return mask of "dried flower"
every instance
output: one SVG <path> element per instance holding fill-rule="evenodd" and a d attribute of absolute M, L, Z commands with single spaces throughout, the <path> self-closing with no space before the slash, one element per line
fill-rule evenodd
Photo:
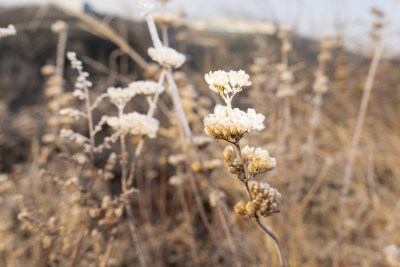
<path fill-rule="evenodd" d="M 135 112 L 124 114 L 120 117 L 112 116 L 105 116 L 107 124 L 112 127 L 116 131 L 122 133 L 120 134 L 125 134 L 129 133 L 133 135 L 146 135 L 152 138 L 156 138 L 156 133 L 159 127 L 159 121 L 155 119 L 142 114 Z"/>
<path fill-rule="evenodd" d="M 264 129 L 263 120 L 264 122 L 265 117 L 261 114 L 256 113 L 254 109 L 249 109 L 245 112 L 237 108 L 233 109 L 226 106 L 218 105 L 215 108 L 214 113 L 206 116 L 204 120 L 204 127 L 205 133 L 209 136 L 216 138 L 223 139 L 233 143 L 237 143 L 244 135 L 249 133 L 254 130 L 260 130 Z"/>
<path fill-rule="evenodd" d="M 205 79 L 208 84 L 210 89 L 220 95 L 229 106 L 234 95 L 242 90 L 243 87 L 251 85 L 251 83 L 249 80 L 249 76 L 243 70 L 226 72 L 221 70 L 217 70 L 219 71 L 211 72 L 211 71 L 207 74 L 205 74 Z"/>
<path fill-rule="evenodd" d="M 267 172 L 275 168 L 276 168 L 277 163 L 275 158 L 270 157 L 268 151 L 261 148 L 257 148 L 246 146 L 242 149 L 242 153 L 244 162 L 247 166 L 249 171 L 253 176 L 257 174 Z"/>
<path fill-rule="evenodd" d="M 259 183 L 252 180 L 249 184 L 250 191 L 253 197 L 253 200 L 246 203 L 242 201 L 238 202 L 235 207 L 235 212 L 240 215 L 246 217 L 254 217 L 256 218 L 261 216 L 265 217 L 270 216 L 274 213 L 279 212 L 278 207 L 280 202 L 281 194 L 275 189 L 271 187 L 266 183 Z"/>
<path fill-rule="evenodd" d="M 59 111 L 60 115 L 65 116 L 67 116 L 76 120 L 77 120 L 81 117 L 79 116 L 86 117 L 87 117 L 87 115 L 78 110 L 71 108 L 64 108 Z"/>
<path fill-rule="evenodd" d="M 110 99 L 111 102 L 119 109 L 123 110 L 123 109 L 128 102 L 135 96 L 135 91 L 129 88 L 122 88 L 118 87 L 118 88 L 111 87 L 107 89 L 107 94 Z"/>
<path fill-rule="evenodd" d="M 87 137 L 75 132 L 71 130 L 65 129 L 61 129 L 60 133 L 60 137 L 63 138 L 67 138 L 74 142 L 78 145 L 82 145 L 86 143 L 90 143 L 90 141 Z"/>
<path fill-rule="evenodd" d="M 136 81 L 129 84 L 129 88 L 135 93 L 138 94 L 149 95 L 158 93 L 162 93 L 164 90 L 164 86 L 156 82 L 150 81 Z"/>
<path fill-rule="evenodd" d="M 60 20 L 57 21 L 51 25 L 51 30 L 55 33 L 59 33 L 63 31 L 67 30 L 67 25 L 64 21 Z"/>
<path fill-rule="evenodd" d="M 148 53 L 150 57 L 161 65 L 167 67 L 171 67 L 178 68 L 185 62 L 186 58 L 184 55 L 169 47 L 163 46 L 155 48 L 151 47 L 148 49 Z"/>

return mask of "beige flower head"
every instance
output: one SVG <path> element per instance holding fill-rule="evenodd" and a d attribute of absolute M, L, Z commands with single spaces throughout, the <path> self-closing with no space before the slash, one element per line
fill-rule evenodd
<path fill-rule="evenodd" d="M 244 72 L 243 70 L 226 72 L 221 70 L 216 71 L 212 72 L 211 71 L 207 74 L 205 74 L 205 79 L 208 84 L 210 89 L 220 95 L 229 106 L 234 95 L 242 90 L 243 87 L 251 85 L 251 83 L 249 80 L 249 75 Z"/>
<path fill-rule="evenodd" d="M 167 67 L 180 68 L 187 58 L 185 56 L 174 49 L 169 47 L 163 46 L 160 47 L 156 48 L 151 47 L 148 49 L 148 53 L 150 57 L 161 65 Z"/>
<path fill-rule="evenodd" d="M 215 107 L 214 113 L 207 115 L 204 120 L 204 127 L 205 133 L 209 136 L 216 138 L 225 140 L 232 143 L 237 143 L 244 135 L 249 133 L 254 130 L 260 130 L 264 129 L 263 122 L 265 118 L 262 114 L 258 114 L 254 109 L 249 109 L 245 112 L 237 108 L 231 109 L 230 107 L 219 105 Z"/>
<path fill-rule="evenodd" d="M 275 213 L 279 212 L 278 207 L 280 203 L 281 195 L 276 189 L 272 188 L 269 184 L 265 183 L 259 183 L 252 180 L 249 184 L 249 188 L 251 193 L 253 197 L 253 200 L 246 203 L 242 201 L 238 202 L 235 207 L 235 212 L 239 215 L 246 217 L 254 218 L 271 216 Z"/>

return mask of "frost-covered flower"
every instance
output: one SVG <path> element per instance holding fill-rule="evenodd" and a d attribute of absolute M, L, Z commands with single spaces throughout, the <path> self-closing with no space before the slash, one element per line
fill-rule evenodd
<path fill-rule="evenodd" d="M 217 105 L 215 108 L 214 113 L 206 116 L 204 120 L 204 125 L 205 133 L 209 136 L 217 138 L 226 140 L 230 142 L 235 143 L 239 141 L 243 135 L 250 133 L 253 130 L 260 130 L 264 129 L 263 120 L 264 122 L 265 117 L 261 114 L 256 113 L 254 109 L 249 109 L 245 112 L 237 108 L 233 109 L 227 106 Z"/>
<path fill-rule="evenodd" d="M 276 168 L 277 162 L 276 164 L 276 159 L 272 157 L 270 157 L 268 151 L 261 148 L 257 148 L 246 146 L 242 149 L 242 151 L 243 159 L 245 164 L 247 165 L 249 172 L 253 175 L 266 172 Z"/>
<path fill-rule="evenodd" d="M 63 31 L 67 30 L 67 25 L 64 21 L 60 20 L 57 21 L 51 25 L 51 30 L 55 33 L 59 33 Z"/>
<path fill-rule="evenodd" d="M 245 203 L 242 201 L 236 204 L 235 209 L 236 213 L 242 216 L 249 217 L 258 217 L 262 216 L 265 217 L 270 216 L 274 213 L 279 212 L 277 209 L 280 203 L 281 195 L 276 189 L 272 188 L 269 184 L 265 183 L 259 183 L 255 181 L 251 181 L 248 185 L 254 200 Z"/>
<path fill-rule="evenodd" d="M 117 108 L 122 110 L 125 106 L 135 95 L 135 91 L 130 88 L 122 88 L 118 87 L 118 88 L 111 87 L 107 89 L 107 94 L 110 99 L 110 100 Z"/>
<path fill-rule="evenodd" d="M 155 119 L 142 114 L 135 112 L 124 114 L 121 117 L 113 116 L 106 117 L 106 121 L 108 125 L 118 132 L 125 134 L 129 133 L 133 135 L 146 135 L 152 138 L 156 138 L 156 133 L 159 127 L 159 121 Z"/>
<path fill-rule="evenodd" d="M 0 38 L 12 35 L 15 35 L 16 34 L 16 30 L 14 26 L 15 25 L 8 25 L 8 27 L 6 28 L 0 28 Z"/>
<path fill-rule="evenodd" d="M 329 80 L 327 76 L 322 72 L 321 71 L 317 71 L 315 74 L 315 80 L 313 85 L 313 89 L 315 92 L 326 93 L 328 90 L 328 84 Z"/>
<path fill-rule="evenodd" d="M 205 79 L 208 84 L 210 89 L 220 95 L 229 106 L 232 99 L 235 94 L 241 91 L 243 87 L 251 85 L 251 83 L 249 80 L 249 75 L 244 72 L 243 70 L 226 72 L 221 70 L 216 71 L 212 72 L 211 71 L 207 74 L 205 74 Z"/>
<path fill-rule="evenodd" d="M 78 145 L 82 145 L 90 143 L 90 140 L 86 137 L 80 134 L 68 129 L 61 129 L 60 132 L 60 137 L 68 139 L 72 141 Z"/>
<path fill-rule="evenodd" d="M 158 93 L 162 93 L 164 90 L 164 86 L 156 82 L 152 81 L 136 81 L 129 84 L 129 88 L 135 92 L 137 94 L 149 95 Z"/>
<path fill-rule="evenodd" d="M 70 108 L 64 108 L 59 111 L 59 114 L 63 116 L 67 116 L 76 120 L 78 120 L 81 116 L 83 117 L 87 117 L 87 115 L 76 109 Z"/>
<path fill-rule="evenodd" d="M 76 54 L 75 52 L 67 52 L 67 57 L 68 59 L 71 63 L 73 69 L 77 69 L 78 71 L 82 71 L 82 62 L 77 59 Z"/>
<path fill-rule="evenodd" d="M 148 53 L 150 57 L 161 65 L 167 67 L 171 67 L 178 68 L 185 62 L 186 58 L 185 56 L 174 49 L 164 46 L 163 46 L 155 48 L 151 47 L 148 49 Z"/>
<path fill-rule="evenodd" d="M 213 72 L 210 71 L 208 74 L 205 74 L 205 79 L 208 84 L 209 84 L 209 88 L 213 91 L 219 94 L 224 92 L 226 90 L 230 90 L 229 86 L 227 89 L 227 85 L 229 84 L 229 77 L 227 72 L 220 70 Z"/>

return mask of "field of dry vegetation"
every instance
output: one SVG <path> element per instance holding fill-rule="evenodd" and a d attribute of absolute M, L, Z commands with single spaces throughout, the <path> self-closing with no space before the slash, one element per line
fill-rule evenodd
<path fill-rule="evenodd" d="M 0 266 L 313 266 L 400 266 L 400 91 L 400 58 L 386 56 L 385 44 L 392 14 L 371 9 L 370 53 L 366 55 L 349 52 L 340 36 L 327 36 L 318 41 L 302 38 L 286 27 L 278 25 L 276 33 L 272 35 L 197 31 L 187 26 L 183 14 L 170 14 L 165 0 L 153 10 L 147 1 L 140 1 L 144 22 L 137 22 L 91 13 L 68 10 L 56 5 L 26 7 L 0 10 Z"/>

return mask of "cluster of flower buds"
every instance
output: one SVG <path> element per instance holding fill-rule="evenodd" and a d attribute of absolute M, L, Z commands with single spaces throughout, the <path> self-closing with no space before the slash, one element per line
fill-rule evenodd
<path fill-rule="evenodd" d="M 170 67 L 177 68 L 181 67 L 184 62 L 185 62 L 186 58 L 185 56 L 174 49 L 169 47 L 163 46 L 155 48 L 151 47 L 148 49 L 148 53 L 150 57 L 161 65 L 165 67 Z"/>
<path fill-rule="evenodd" d="M 260 173 L 264 173 L 276 168 L 277 162 L 276 164 L 276 159 L 272 157 L 270 157 L 268 151 L 261 148 L 257 148 L 246 146 L 245 146 L 242 151 L 242 155 L 243 157 L 244 163 L 247 167 L 250 173 L 254 176 Z"/>
<path fill-rule="evenodd" d="M 292 49 L 291 38 L 292 40 L 292 33 L 290 29 L 284 26 L 281 26 L 278 35 L 279 40 L 280 39 L 281 43 L 282 63 L 277 66 L 280 76 L 279 74 L 280 83 L 278 87 L 277 94 L 278 98 L 284 98 L 293 96 L 297 93 L 293 88 L 292 84 L 294 79 L 294 76 L 288 65 L 288 59 L 289 53 Z"/>
<path fill-rule="evenodd" d="M 130 113 L 124 114 L 121 116 L 103 116 L 110 127 L 111 127 L 117 132 L 125 135 L 129 133 L 133 135 L 146 135 L 150 138 L 156 138 L 156 133 L 159 127 L 159 121 L 151 117 L 135 112 Z"/>
<path fill-rule="evenodd" d="M 92 82 L 86 79 L 89 77 L 89 73 L 84 71 L 83 70 L 82 62 L 81 61 L 77 59 L 76 54 L 75 52 L 67 52 L 67 57 L 71 64 L 72 68 L 77 70 L 79 74 L 77 81 L 75 84 L 75 89 L 73 93 L 73 97 L 74 96 L 81 100 L 85 100 L 88 97 L 84 91 L 84 90 L 89 88 L 92 87 Z"/>
<path fill-rule="evenodd" d="M 269 156 L 268 150 L 246 146 L 242 149 L 243 164 L 240 159 L 233 157 L 233 150 L 234 150 L 232 146 L 227 146 L 224 150 L 224 156 L 225 160 L 230 168 L 231 173 L 236 174 L 242 181 L 246 181 L 252 178 L 256 175 L 262 173 L 270 171 L 276 167 L 276 159 Z M 245 177 L 245 173 L 243 169 L 244 165 L 246 166 L 250 173 L 250 177 Z"/>
<path fill-rule="evenodd" d="M 275 213 L 279 212 L 278 208 L 281 198 L 281 194 L 275 189 L 271 187 L 266 183 L 259 183 L 252 180 L 249 184 L 250 191 L 254 200 L 249 201 L 245 204 L 242 200 L 235 205 L 235 212 L 239 215 L 246 217 L 254 218 L 271 216 L 274 212 Z"/>
<path fill-rule="evenodd" d="M 230 107 L 219 105 L 217 105 L 214 110 L 214 113 L 207 115 L 204 119 L 204 130 L 207 135 L 218 139 L 222 139 L 232 143 L 237 143 L 244 135 L 249 133 L 254 130 L 260 130 L 264 129 L 263 122 L 265 118 L 262 114 L 258 114 L 254 109 L 249 109 L 245 112 L 237 108 L 231 109 Z"/>
<path fill-rule="evenodd" d="M 108 88 L 106 96 L 110 97 L 110 100 L 118 109 L 122 111 L 126 105 L 135 95 L 140 94 L 147 96 L 154 94 L 161 94 L 164 90 L 164 86 L 156 82 L 152 81 L 136 81 L 129 84 L 127 88 L 119 88 L 121 87 L 116 88 L 112 87 Z"/>
<path fill-rule="evenodd" d="M 58 33 L 58 34 L 62 32 L 67 30 L 68 26 L 64 21 L 60 20 L 57 21 L 51 25 L 51 29 L 54 33 Z"/>
<path fill-rule="evenodd" d="M 221 70 L 217 70 L 219 71 L 211 72 L 211 71 L 207 74 L 205 74 L 205 79 L 208 84 L 210 89 L 215 92 L 219 94 L 224 100 L 228 106 L 230 106 L 232 99 L 236 93 L 241 92 L 243 87 L 251 85 L 251 83 L 249 80 L 249 75 L 244 72 L 243 70 L 226 72 Z"/>

